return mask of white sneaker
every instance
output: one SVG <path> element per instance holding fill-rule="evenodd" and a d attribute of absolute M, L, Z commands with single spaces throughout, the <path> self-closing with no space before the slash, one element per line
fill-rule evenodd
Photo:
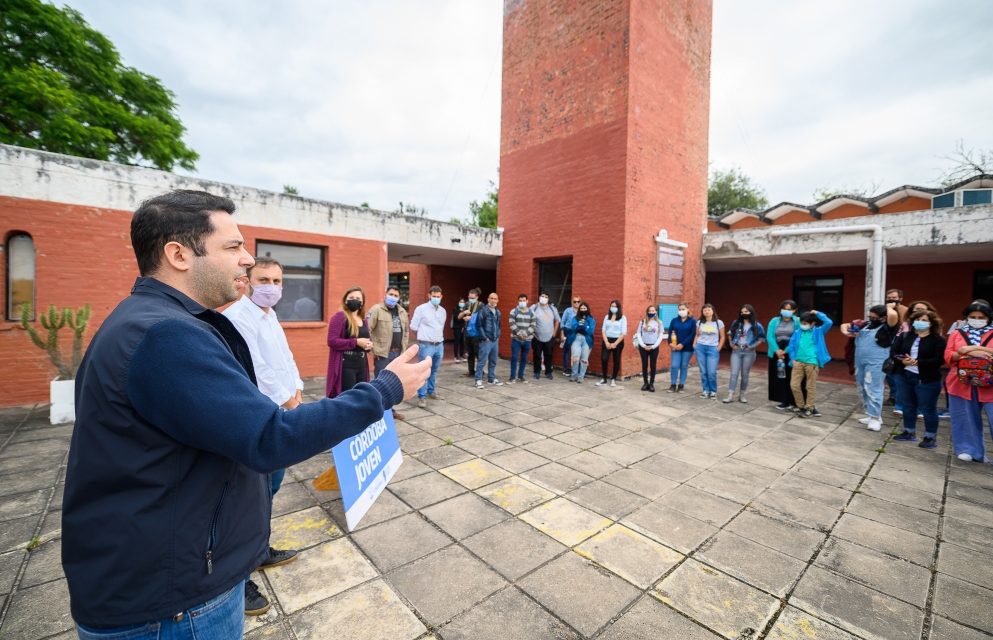
<path fill-rule="evenodd" d="M 501 386 L 505 383 L 502 382 L 498 379 L 494 379 L 490 384 L 494 386 Z"/>
<path fill-rule="evenodd" d="M 475 383 L 475 388 L 477 389 L 481 389 L 483 388 L 483 384 L 482 380 L 476 380 Z"/>
<path fill-rule="evenodd" d="M 869 424 L 873 419 L 872 417 L 868 416 L 864 417 L 858 421 L 862 424 Z"/>
<path fill-rule="evenodd" d="M 973 461 L 973 457 L 971 455 L 966 453 L 962 453 L 957 456 L 958 460 L 969 462 Z"/>
<path fill-rule="evenodd" d="M 507 384 L 514 384 L 515 382 L 515 380 L 516 379 L 512 378 L 507 381 Z"/>
<path fill-rule="evenodd" d="M 880 431 L 881 427 L 881 420 L 875 418 L 871 418 L 867 424 L 867 429 L 871 431 L 876 431 L 876 432 Z"/>
<path fill-rule="evenodd" d="M 721 401 L 726 404 L 730 403 L 734 400 L 733 394 L 729 394 L 729 395 Z"/>
<path fill-rule="evenodd" d="M 612 379 L 610 382 L 610 387 L 616 387 L 616 380 Z"/>
<path fill-rule="evenodd" d="M 595 386 L 603 386 L 607 384 L 606 380 L 602 379 L 598 381 Z"/>

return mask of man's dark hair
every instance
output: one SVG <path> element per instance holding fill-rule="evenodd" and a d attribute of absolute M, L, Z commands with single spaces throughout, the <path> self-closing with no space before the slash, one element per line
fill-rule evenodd
<path fill-rule="evenodd" d="M 889 295 L 891 293 L 896 293 L 902 299 L 904 295 L 904 291 L 900 289 L 894 288 L 890 289 L 888 289 L 885 294 L 885 295 Z"/>
<path fill-rule="evenodd" d="M 808 312 L 803 313 L 800 318 L 801 322 L 808 323 L 814 325 L 821 325 L 818 315 L 811 311 L 806 311 Z"/>
<path fill-rule="evenodd" d="M 522 298 L 526 300 L 528 299 L 528 295 L 525 293 L 520 293 L 518 296 L 518 300 L 520 300 Z"/>
<path fill-rule="evenodd" d="M 441 287 L 437 285 L 432 285 L 429 290 L 429 294 L 434 293 L 442 293 L 442 289 Z"/>
<path fill-rule="evenodd" d="M 153 198 L 142 203 L 133 216 L 131 223 L 131 240 L 138 264 L 140 275 L 145 276 L 153 274 L 161 267 L 163 248 L 167 243 L 175 241 L 191 249 L 197 257 L 206 255 L 204 239 L 214 231 L 210 218 L 210 212 L 223 211 L 233 215 L 236 206 L 230 199 L 201 191 L 177 190 Z"/>
<path fill-rule="evenodd" d="M 469 289 L 469 294 L 476 294 L 477 297 L 481 296 L 482 291 L 478 287 L 470 290 Z"/>
<path fill-rule="evenodd" d="M 283 267 L 280 262 L 273 258 L 266 256 L 258 256 L 254 258 L 255 262 L 253 266 L 247 269 L 247 275 L 250 276 L 254 268 L 259 267 L 265 267 L 274 266 L 279 267 L 280 271 L 283 272 Z"/>
<path fill-rule="evenodd" d="M 873 305 L 869 310 L 869 312 L 884 320 L 886 320 L 888 312 L 888 308 L 884 305 Z"/>
<path fill-rule="evenodd" d="M 400 295 L 400 291 L 398 287 L 394 286 L 388 286 L 384 293 L 388 294 L 391 291 L 396 291 L 398 295 L 399 293 Z"/>

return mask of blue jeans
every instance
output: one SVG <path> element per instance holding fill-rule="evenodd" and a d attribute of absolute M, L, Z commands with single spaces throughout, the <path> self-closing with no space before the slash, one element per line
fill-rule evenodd
<path fill-rule="evenodd" d="M 374 356 L 374 374 L 377 378 L 383 370 L 397 357 L 402 353 L 399 351 L 390 351 L 386 357 Z"/>
<path fill-rule="evenodd" d="M 572 370 L 571 365 L 571 343 L 567 337 L 565 344 L 562 349 L 562 362 L 563 372 L 571 374 Z"/>
<path fill-rule="evenodd" d="M 511 344 L 511 379 L 515 379 L 523 380 L 526 366 L 531 345 L 531 341 L 520 341 L 516 339 L 512 339 Z"/>
<path fill-rule="evenodd" d="M 498 343 L 494 341 L 480 339 L 478 356 L 475 373 L 475 379 L 478 381 L 482 380 L 484 369 L 488 369 L 487 374 L 487 381 L 492 383 L 496 378 L 496 368 L 498 352 Z"/>
<path fill-rule="evenodd" d="M 916 433 L 916 424 L 918 412 L 924 414 L 925 432 L 926 437 L 934 438 L 937 433 L 939 422 L 937 411 L 937 401 L 942 388 L 940 380 L 925 383 L 920 381 L 919 375 L 908 371 L 902 371 L 897 377 L 898 393 L 898 401 L 903 409 L 903 418 L 904 432 Z"/>
<path fill-rule="evenodd" d="M 94 629 L 77 623 L 76 628 L 80 640 L 228 640 L 242 637 L 244 621 L 244 582 L 239 582 L 233 588 L 205 603 L 159 621 L 121 627 Z"/>
<path fill-rule="evenodd" d="M 956 456 L 964 453 L 969 455 L 976 461 L 983 461 L 985 457 L 985 450 L 983 428 L 983 414 L 985 414 L 991 437 L 993 437 L 993 403 L 983 403 L 978 400 L 978 389 L 971 389 L 972 399 L 966 399 L 950 394 L 948 398 L 951 417 L 951 430 L 953 445 L 953 451 Z"/>
<path fill-rule="evenodd" d="M 591 348 L 584 335 L 577 335 L 573 341 L 571 348 L 571 354 L 573 363 L 572 372 L 572 380 L 583 380 L 589 364 L 589 356 L 591 352 Z"/>
<path fill-rule="evenodd" d="M 695 348 L 696 355 L 701 374 L 702 386 L 704 392 L 717 393 L 717 369 L 719 358 L 719 352 L 717 346 L 703 345 L 698 344 Z"/>
<path fill-rule="evenodd" d="M 432 357 L 431 373 L 425 385 L 420 388 L 417 393 L 419 398 L 423 398 L 427 395 L 431 394 L 435 394 L 437 373 L 440 367 L 444 354 L 444 347 L 443 343 L 435 344 L 424 342 L 418 342 L 419 353 L 418 354 L 421 361 L 428 357 Z"/>
<path fill-rule="evenodd" d="M 738 384 L 738 380 L 740 375 L 740 393 L 743 395 L 747 390 L 749 382 L 750 371 L 756 359 L 756 352 L 753 350 L 733 350 L 730 359 L 730 370 L 729 393 L 733 394 Z M 716 389 L 716 378 L 714 385 Z"/>
<path fill-rule="evenodd" d="M 855 364 L 855 384 L 867 415 L 876 418 L 881 418 L 884 389 L 884 383 L 887 377 L 882 370 L 883 361 L 860 361 L 856 355 Z"/>
<path fill-rule="evenodd" d="M 681 351 L 671 350 L 671 367 L 670 371 L 671 379 L 671 385 L 685 385 L 689 363 L 693 355 L 693 350 L 686 351 L 685 347 Z"/>

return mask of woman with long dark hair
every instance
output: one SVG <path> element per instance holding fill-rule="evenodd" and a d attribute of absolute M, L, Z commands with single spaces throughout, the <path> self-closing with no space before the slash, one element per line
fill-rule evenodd
<path fill-rule="evenodd" d="M 595 320 L 591 314 L 589 306 L 585 301 L 580 301 L 575 316 L 569 323 L 569 328 L 574 336 L 571 344 L 572 372 L 571 380 L 578 383 L 582 383 L 589 364 L 589 356 L 592 349 L 595 333 Z"/>
<path fill-rule="evenodd" d="M 916 441 L 916 425 L 918 413 L 924 414 L 925 436 L 918 446 L 925 448 L 935 448 L 939 420 L 937 410 L 937 401 L 942 389 L 941 368 L 944 361 L 946 342 L 941 333 L 941 320 L 933 311 L 924 309 L 911 312 L 908 318 L 910 329 L 892 342 L 891 355 L 895 361 L 894 373 L 898 376 L 898 399 L 904 411 L 903 420 L 903 433 L 893 437 L 893 441 Z"/>
<path fill-rule="evenodd" d="M 757 320 L 756 314 L 753 306 L 749 304 L 743 304 L 740 310 L 739 315 L 731 325 L 728 339 L 731 344 L 730 377 L 728 395 L 722 402 L 731 403 L 740 378 L 739 402 L 747 403 L 746 394 L 749 382 L 750 371 L 756 359 L 756 345 L 766 341 L 763 326 Z"/>
<path fill-rule="evenodd" d="M 659 347 L 664 337 L 663 328 L 657 316 L 657 307 L 650 305 L 646 308 L 644 318 L 640 321 L 634 339 L 634 343 L 638 348 L 641 360 L 643 383 L 641 391 L 655 392 L 654 384 Z"/>
<path fill-rule="evenodd" d="M 715 399 L 717 395 L 717 371 L 720 351 L 726 340 L 725 324 L 718 317 L 714 306 L 708 302 L 702 306 L 697 328 L 696 337 L 693 344 L 701 374 L 703 392 L 700 397 Z"/>
<path fill-rule="evenodd" d="M 596 384 L 600 386 L 608 383 L 608 366 L 611 356 L 613 356 L 613 366 L 610 378 L 610 386 L 615 388 L 620 365 L 627 329 L 627 320 L 623 314 L 620 301 L 616 299 L 610 302 L 609 311 L 603 320 L 602 331 L 601 365 L 601 380 Z"/>

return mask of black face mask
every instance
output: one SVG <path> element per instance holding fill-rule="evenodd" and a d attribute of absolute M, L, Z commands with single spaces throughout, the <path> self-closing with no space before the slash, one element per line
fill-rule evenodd
<path fill-rule="evenodd" d="M 750 321 L 751 319 L 751 314 L 743 314 L 739 317 L 744 321 Z"/>
<path fill-rule="evenodd" d="M 869 318 L 867 321 L 870 327 L 874 328 L 882 324 L 882 320 L 878 318 Z"/>
<path fill-rule="evenodd" d="M 348 310 L 354 312 L 360 310 L 362 306 L 362 302 L 360 300 L 352 299 L 347 299 L 345 305 Z"/>

